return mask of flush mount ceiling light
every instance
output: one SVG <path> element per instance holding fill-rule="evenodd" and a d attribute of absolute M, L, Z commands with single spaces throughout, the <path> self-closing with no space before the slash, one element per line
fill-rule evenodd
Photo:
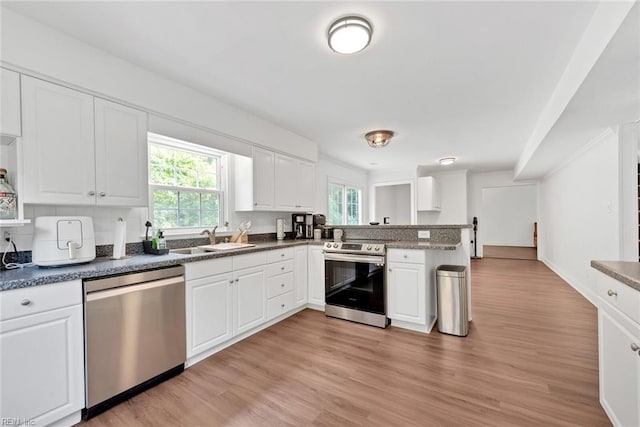
<path fill-rule="evenodd" d="M 455 163 L 456 159 L 455 157 L 443 157 L 445 158 L 440 158 L 439 161 L 440 165 L 451 165 Z"/>
<path fill-rule="evenodd" d="M 369 45 L 372 35 L 372 26 L 367 20 L 361 17 L 353 16 L 349 16 L 338 19 L 331 24 L 328 31 L 328 44 L 333 51 L 343 54 L 351 54 L 359 52 Z"/>
<path fill-rule="evenodd" d="M 388 130 L 377 130 L 369 132 L 364 136 L 370 146 L 374 148 L 378 148 L 386 146 L 391 138 L 392 138 L 395 132 Z"/>

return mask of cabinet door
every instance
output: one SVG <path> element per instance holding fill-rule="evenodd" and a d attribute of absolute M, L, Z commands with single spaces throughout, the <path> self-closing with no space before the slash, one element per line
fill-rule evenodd
<path fill-rule="evenodd" d="M 389 263 L 387 281 L 388 298 L 387 302 L 389 318 L 408 322 L 417 323 L 422 325 L 426 324 L 426 281 L 425 266 L 421 264 L 395 263 Z"/>
<path fill-rule="evenodd" d="M 614 425 L 627 426 L 640 426 L 640 353 L 630 347 L 634 344 L 640 347 L 640 326 L 625 319 L 622 314 L 610 313 L 600 307 L 598 311 L 599 319 L 600 396 L 601 402 Z"/>
<path fill-rule="evenodd" d="M 0 413 L 3 419 L 32 419 L 36 425 L 47 425 L 80 411 L 84 406 L 84 380 L 83 323 L 82 304 L 16 318 L 0 322 L 0 347 L 3 353 L 0 361 L 2 380 L 0 398 Z"/>
<path fill-rule="evenodd" d="M 0 68 L 0 134 L 12 136 L 21 136 L 20 98 L 20 75 L 16 72 Z"/>
<path fill-rule="evenodd" d="M 315 305 L 319 309 L 324 310 L 325 300 L 325 275 L 323 247 L 314 245 L 308 247 L 308 281 L 309 303 Z"/>
<path fill-rule="evenodd" d="M 295 283 L 294 290 L 294 306 L 302 306 L 306 304 L 308 300 L 308 252 L 306 244 L 305 246 L 300 246 L 295 248 L 294 263 L 294 279 Z"/>
<path fill-rule="evenodd" d="M 95 122 L 96 182 L 97 204 L 102 205 L 129 206 L 148 206 L 147 128 L 147 113 L 135 109 L 101 99 L 95 98 Z"/>
<path fill-rule="evenodd" d="M 274 173 L 275 163 L 275 154 L 270 151 L 255 147 L 254 146 L 253 151 L 253 199 L 254 209 L 271 209 L 274 207 L 275 185 L 275 177 Z"/>
<path fill-rule="evenodd" d="M 232 273 L 227 273 L 188 281 L 186 285 L 187 337 L 187 358 L 192 357 L 221 343 L 226 341 L 232 337 L 232 320 L 233 280 Z"/>
<path fill-rule="evenodd" d="M 292 210 L 299 209 L 297 189 L 298 191 L 298 184 L 297 180 L 301 178 L 297 174 L 297 160 L 287 156 L 276 154 L 275 157 L 275 209 Z"/>
<path fill-rule="evenodd" d="M 234 320 L 233 324 L 234 328 L 234 335 L 242 333 L 251 329 L 261 324 L 266 321 L 266 275 L 264 267 L 260 267 L 237 271 L 234 274 Z"/>
<path fill-rule="evenodd" d="M 22 75 L 22 103 L 23 137 L 22 143 L 23 161 L 22 168 L 24 180 L 23 191 L 23 202 L 28 203 L 95 205 L 95 174 L 93 97 L 64 87 Z"/>
<path fill-rule="evenodd" d="M 315 167 L 313 163 L 304 161 L 298 161 L 297 171 L 298 170 L 296 182 L 298 186 L 297 194 L 298 200 L 297 204 L 298 204 L 297 208 L 304 211 L 313 211 L 315 191 Z"/>
<path fill-rule="evenodd" d="M 439 184 L 435 177 L 428 176 L 426 177 L 419 177 L 417 180 L 417 211 L 437 211 L 441 210 Z"/>

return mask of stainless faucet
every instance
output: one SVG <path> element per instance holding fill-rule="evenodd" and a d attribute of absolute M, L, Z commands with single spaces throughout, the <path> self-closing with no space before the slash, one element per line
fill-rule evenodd
<path fill-rule="evenodd" d="M 204 235 L 208 235 L 210 243 L 212 245 L 216 243 L 216 237 L 215 233 L 218 226 L 216 226 L 210 231 L 205 229 L 199 234 Z"/>

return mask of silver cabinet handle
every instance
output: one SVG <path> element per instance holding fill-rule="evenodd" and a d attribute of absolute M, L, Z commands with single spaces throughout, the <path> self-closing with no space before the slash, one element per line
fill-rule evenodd
<path fill-rule="evenodd" d="M 284 257 L 286 255 L 283 253 L 282 252 L 281 257 Z"/>
<path fill-rule="evenodd" d="M 285 306 L 284 302 L 282 305 L 281 303 L 281 308 L 284 308 Z"/>
<path fill-rule="evenodd" d="M 610 290 L 608 290 L 607 293 L 608 296 L 616 296 L 618 295 L 616 291 Z"/>
<path fill-rule="evenodd" d="M 635 343 L 631 343 L 630 347 L 633 352 L 637 352 L 636 351 L 640 350 L 640 346 L 639 345 Z"/>
<path fill-rule="evenodd" d="M 254 202 L 254 206 L 257 206 L 259 204 L 256 202 Z"/>
<path fill-rule="evenodd" d="M 20 304 L 23 306 L 27 306 L 31 305 L 31 300 L 27 299 L 22 299 L 24 300 L 21 300 Z"/>
<path fill-rule="evenodd" d="M 409 257 L 408 256 L 406 253 L 404 256 L 405 259 Z"/>
<path fill-rule="evenodd" d="M 100 192 L 99 195 L 101 197 L 105 197 L 106 195 L 106 193 L 104 192 Z"/>
<path fill-rule="evenodd" d="M 282 282 L 281 287 L 284 287 L 286 285 L 283 283 Z"/>
<path fill-rule="evenodd" d="M 388 272 L 392 272 L 392 269 L 390 268 L 389 267 Z"/>
<path fill-rule="evenodd" d="M 88 194 L 88 196 L 95 196 L 96 192 L 95 194 L 95 191 L 89 191 Z"/>
<path fill-rule="evenodd" d="M 228 281 L 230 282 L 228 283 L 233 284 L 234 280 L 232 279 Z"/>
<path fill-rule="evenodd" d="M 285 269 L 284 265 L 282 268 L 281 266 L 281 270 L 285 270 Z"/>
<path fill-rule="evenodd" d="M 239 278 L 236 278 L 235 281 L 236 283 L 239 282 Z"/>

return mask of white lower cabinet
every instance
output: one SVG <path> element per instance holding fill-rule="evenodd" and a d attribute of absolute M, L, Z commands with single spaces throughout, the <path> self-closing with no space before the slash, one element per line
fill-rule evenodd
<path fill-rule="evenodd" d="M 233 287 L 232 289 L 233 277 L 232 272 L 192 280 L 187 282 L 187 288 L 186 303 L 188 308 L 187 325 L 187 357 L 191 357 L 228 340 L 233 336 L 232 317 Z"/>
<path fill-rule="evenodd" d="M 0 418 L 8 425 L 33 425 L 42 426 L 60 422 L 68 426 L 80 421 L 80 412 L 84 406 L 84 366 L 82 290 L 81 281 L 75 281 L 0 292 L 1 319 L 0 324 L 0 370 L 2 374 L 2 382 L 0 388 Z"/>
<path fill-rule="evenodd" d="M 325 289 L 324 272 L 325 274 L 324 261 L 323 246 L 319 245 L 309 245 L 308 250 L 308 280 L 309 300 L 310 308 L 321 310 L 324 310 L 325 300 Z"/>
<path fill-rule="evenodd" d="M 425 264 L 389 263 L 388 267 L 387 286 L 388 318 L 393 319 L 422 324 L 426 323 L 426 307 L 424 303 L 426 290 Z"/>
<path fill-rule="evenodd" d="M 600 272 L 596 272 L 598 300 L 599 377 L 600 391 L 600 401 L 605 411 L 615 426 L 640 426 L 640 292 Z"/>
<path fill-rule="evenodd" d="M 294 274 L 294 306 L 298 307 L 306 305 L 308 301 L 308 249 L 307 245 L 295 247 Z"/>
<path fill-rule="evenodd" d="M 234 335 L 245 332 L 257 326 L 266 321 L 266 277 L 264 265 L 234 272 L 233 295 L 233 329 Z"/>
<path fill-rule="evenodd" d="M 640 325 L 632 322 L 619 312 L 605 309 L 598 309 L 598 316 L 599 320 L 600 396 L 601 403 L 614 425 L 619 426 L 640 426 Z"/>

